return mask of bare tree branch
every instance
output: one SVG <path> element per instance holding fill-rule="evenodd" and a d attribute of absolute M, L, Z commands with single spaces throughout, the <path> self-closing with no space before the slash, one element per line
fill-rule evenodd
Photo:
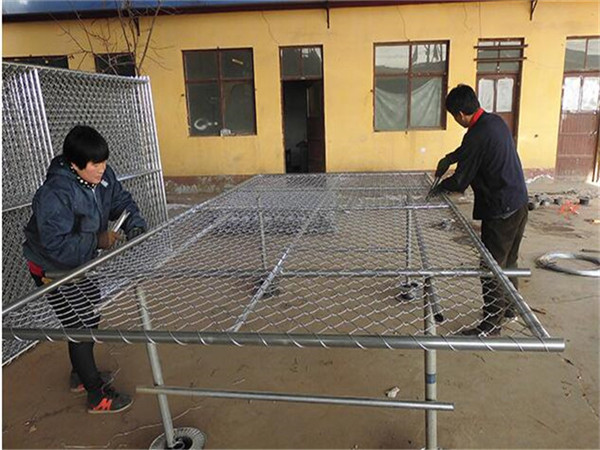
<path fill-rule="evenodd" d="M 142 66 L 147 54 L 149 45 L 151 40 L 152 33 L 154 28 L 156 19 L 158 15 L 160 8 L 160 1 L 158 1 L 157 4 L 154 16 L 153 16 L 146 39 L 145 46 L 141 56 L 140 55 L 139 65 L 138 67 L 141 73 L 141 70 Z"/>
<path fill-rule="evenodd" d="M 75 36 L 72 30 L 58 20 L 54 19 L 64 35 L 68 36 L 78 49 L 67 56 L 84 55 L 76 68 L 80 68 L 87 56 L 91 55 L 94 59 L 100 57 L 107 69 L 118 75 L 118 68 L 132 65 L 136 75 L 141 75 L 144 62 L 149 59 L 163 68 L 167 68 L 156 59 L 160 57 L 152 40 L 153 30 L 156 24 L 156 20 L 161 10 L 161 1 L 158 0 L 148 29 L 143 31 L 140 28 L 140 19 L 144 17 L 143 11 L 134 8 L 134 2 L 130 0 L 115 0 L 119 33 L 114 32 L 113 18 L 95 19 L 89 22 L 84 21 L 72 2 L 69 0 L 79 26 L 84 34 L 83 38 Z M 125 53 L 131 56 L 131 61 L 115 55 Z M 153 58 L 148 55 L 151 50 L 157 58 Z M 101 49 L 102 53 L 96 51 Z"/>

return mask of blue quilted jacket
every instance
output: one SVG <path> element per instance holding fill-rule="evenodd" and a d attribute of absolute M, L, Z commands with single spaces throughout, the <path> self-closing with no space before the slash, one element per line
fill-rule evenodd
<path fill-rule="evenodd" d="M 74 269 L 97 256 L 97 233 L 107 230 L 109 220 L 116 220 L 125 209 L 131 213 L 121 228 L 127 233 L 137 227 L 146 229 L 146 224 L 129 192 L 124 189 L 111 168 L 107 166 L 101 182 L 93 189 L 80 183 L 78 177 L 72 172 L 63 156 L 59 155 L 52 160 L 45 182 L 37 191 L 32 202 L 33 215 L 24 230 L 26 239 L 23 245 L 23 251 L 25 258 L 43 268 L 44 272 Z"/>

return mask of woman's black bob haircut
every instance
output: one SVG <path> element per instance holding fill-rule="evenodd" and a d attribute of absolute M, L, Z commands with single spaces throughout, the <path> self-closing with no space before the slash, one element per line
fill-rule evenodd
<path fill-rule="evenodd" d="M 89 162 L 98 163 L 106 161 L 109 156 L 108 144 L 101 134 L 92 127 L 84 125 L 77 125 L 68 132 L 63 145 L 63 155 L 68 162 L 73 163 L 80 169 L 84 169 Z"/>

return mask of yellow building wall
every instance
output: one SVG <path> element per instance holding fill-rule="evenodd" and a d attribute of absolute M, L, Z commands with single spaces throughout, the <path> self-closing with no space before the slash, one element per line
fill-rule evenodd
<path fill-rule="evenodd" d="M 518 149 L 525 168 L 554 168 L 556 155 L 565 46 L 566 37 L 600 35 L 599 0 L 568 0 L 539 2 L 532 22 L 529 17 L 531 1 L 527 0 L 506 1 L 331 9 L 328 29 L 326 10 L 304 10 L 195 14 L 158 17 L 153 32 L 153 60 L 145 61 L 144 72 L 151 78 L 162 163 L 165 176 L 185 176 L 231 174 L 280 173 L 285 172 L 282 123 L 279 47 L 293 45 L 323 45 L 323 54 L 326 162 L 328 172 L 433 169 L 439 158 L 459 145 L 464 131 L 448 116 L 446 130 L 411 130 L 404 132 L 374 132 L 373 127 L 373 43 L 437 40 L 450 40 L 448 89 L 459 83 L 474 85 L 476 77 L 475 48 L 479 38 L 524 38 L 526 45 L 520 97 Z M 182 49 L 253 48 L 257 134 L 252 136 L 190 137 L 188 131 Z M 58 23 L 50 21 L 33 23 L 3 23 L 3 56 L 74 54 L 69 67 L 93 71 L 93 58 L 83 56 L 73 37 L 84 47 L 87 38 L 76 21 Z M 96 20 L 94 26 L 106 26 L 106 20 Z M 150 19 L 142 21 L 142 30 L 147 30 Z M 125 51 L 123 44 L 111 51 Z"/>

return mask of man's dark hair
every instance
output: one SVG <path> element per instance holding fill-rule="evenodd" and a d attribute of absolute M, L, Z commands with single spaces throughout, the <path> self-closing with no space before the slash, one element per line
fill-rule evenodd
<path fill-rule="evenodd" d="M 453 115 L 463 112 L 465 114 L 470 115 L 476 112 L 481 107 L 476 94 L 470 86 L 462 84 L 460 84 L 451 90 L 447 95 L 445 104 L 448 111 Z"/>
<path fill-rule="evenodd" d="M 109 151 L 107 142 L 98 131 L 91 127 L 83 125 L 77 125 L 68 132 L 63 145 L 63 155 L 67 161 L 73 163 L 80 169 L 84 169 L 90 161 L 96 163 L 102 162 L 107 160 L 109 156 Z"/>

